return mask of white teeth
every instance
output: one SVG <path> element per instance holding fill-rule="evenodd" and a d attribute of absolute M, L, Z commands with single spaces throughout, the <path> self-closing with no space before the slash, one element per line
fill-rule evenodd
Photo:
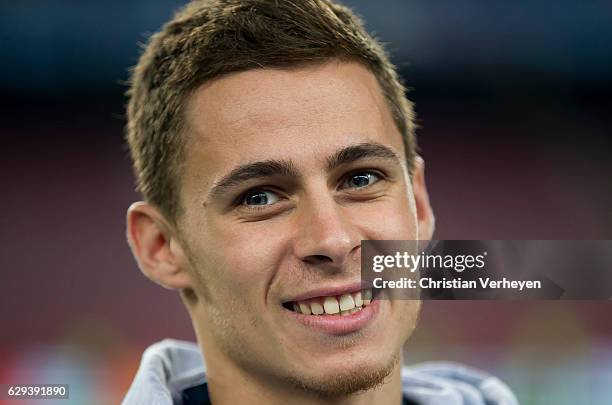
<path fill-rule="evenodd" d="M 299 303 L 299 307 L 302 313 L 308 315 L 312 314 L 311 313 L 311 309 L 309 305 L 305 303 Z"/>
<path fill-rule="evenodd" d="M 318 302 L 311 302 L 310 305 L 311 310 L 313 315 L 321 315 L 324 313 L 324 309 L 322 305 Z"/>
<path fill-rule="evenodd" d="M 366 306 L 370 304 L 372 300 L 372 289 L 366 289 L 352 294 L 344 294 L 338 297 L 334 296 L 330 296 L 323 298 L 322 304 L 320 298 L 311 301 L 293 302 L 292 307 L 295 312 L 308 315 L 321 315 L 325 314 L 346 316 L 362 310 Z"/>
<path fill-rule="evenodd" d="M 356 307 L 359 307 L 363 305 L 361 290 L 353 295 L 354 302 Z"/>
<path fill-rule="evenodd" d="M 364 289 L 366 290 L 362 290 L 362 295 L 363 305 L 366 306 L 370 304 L 372 299 L 372 293 L 371 289 Z"/>
<path fill-rule="evenodd" d="M 347 311 L 355 307 L 356 306 L 353 297 L 349 294 L 345 294 L 340 297 L 339 304 L 341 312 L 342 311 Z"/>
<path fill-rule="evenodd" d="M 323 304 L 326 313 L 329 314 L 336 314 L 340 312 L 340 307 L 337 299 L 333 296 L 327 296 L 329 297 L 325 297 L 324 302 L 324 306 Z"/>

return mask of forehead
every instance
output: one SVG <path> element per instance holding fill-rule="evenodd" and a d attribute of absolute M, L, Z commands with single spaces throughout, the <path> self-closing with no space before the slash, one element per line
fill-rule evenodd
<path fill-rule="evenodd" d="M 188 182 L 196 176 L 198 185 L 206 186 L 238 164 L 268 159 L 291 160 L 305 170 L 315 165 L 317 158 L 327 156 L 347 145 L 364 142 L 377 142 L 393 147 L 399 156 L 403 156 L 403 144 L 376 79 L 368 69 L 358 63 L 333 61 L 322 65 L 291 69 L 265 69 L 246 71 L 215 80 L 199 88 L 188 101 L 186 111 L 188 145 L 183 180 Z"/>

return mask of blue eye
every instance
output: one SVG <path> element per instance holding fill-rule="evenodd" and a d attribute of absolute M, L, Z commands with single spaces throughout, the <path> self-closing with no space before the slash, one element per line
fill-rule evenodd
<path fill-rule="evenodd" d="M 374 173 L 370 172 L 362 172 L 349 176 L 344 183 L 344 187 L 355 188 L 359 189 L 367 187 L 375 183 L 380 180 L 380 176 Z"/>
<path fill-rule="evenodd" d="M 261 206 L 270 205 L 278 201 L 279 197 L 274 193 L 270 191 L 260 190 L 254 190 L 256 191 L 249 192 L 245 195 L 242 201 L 242 205 L 253 206 Z"/>

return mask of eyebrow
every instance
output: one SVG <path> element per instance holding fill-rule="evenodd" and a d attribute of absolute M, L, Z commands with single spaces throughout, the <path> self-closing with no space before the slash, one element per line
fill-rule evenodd
<path fill-rule="evenodd" d="M 300 178 L 301 176 L 294 164 L 290 161 L 284 160 L 267 160 L 249 163 L 237 167 L 218 181 L 210 190 L 209 196 L 213 197 L 222 195 L 228 190 L 241 183 L 250 180 L 279 176 Z M 393 160 L 397 164 L 401 164 L 401 160 L 395 152 L 390 148 L 381 144 L 375 143 L 359 143 L 361 144 L 352 145 L 345 147 L 326 159 L 327 163 L 327 170 L 330 171 L 340 166 L 354 162 L 361 159 L 372 158 L 380 158 Z"/>
<path fill-rule="evenodd" d="M 327 159 L 327 170 L 330 171 L 338 167 L 338 166 L 351 163 L 361 159 L 372 158 L 380 158 L 392 160 L 397 164 L 401 165 L 401 160 L 397 154 L 390 148 L 384 145 L 377 143 L 362 143 L 354 145 L 348 146 L 340 150 Z"/>
<path fill-rule="evenodd" d="M 229 189 L 245 181 L 262 178 L 277 176 L 293 177 L 300 178 L 300 174 L 293 164 L 289 161 L 281 160 L 267 160 L 244 164 L 237 167 L 221 179 L 214 185 L 209 193 L 210 196 L 217 196 L 221 195 Z"/>

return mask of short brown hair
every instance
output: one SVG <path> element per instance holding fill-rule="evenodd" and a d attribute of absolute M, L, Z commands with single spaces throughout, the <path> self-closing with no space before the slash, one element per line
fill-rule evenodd
<path fill-rule="evenodd" d="M 202 84 L 226 74 L 260 68 L 289 68 L 336 59 L 360 62 L 375 75 L 389 106 L 396 125 L 403 137 L 409 170 L 412 172 L 416 146 L 413 106 L 405 96 L 405 89 L 381 45 L 367 33 L 360 19 L 347 8 L 327 0 L 199 0 L 187 5 L 157 33 L 152 36 L 133 71 L 128 92 L 129 102 L 127 109 L 127 137 L 137 181 L 137 188 L 147 201 L 157 206 L 170 220 L 176 220 L 180 212 L 179 187 L 185 140 L 181 133 L 183 129 L 183 107 L 188 96 Z"/>

